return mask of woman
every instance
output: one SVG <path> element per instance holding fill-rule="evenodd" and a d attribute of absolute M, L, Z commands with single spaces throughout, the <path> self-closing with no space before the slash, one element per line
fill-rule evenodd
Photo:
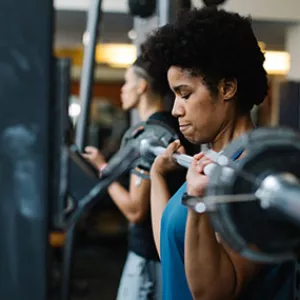
<path fill-rule="evenodd" d="M 161 28 L 148 38 L 142 48 L 145 57 L 165 69 L 169 84 L 175 95 L 172 114 L 179 119 L 180 130 L 189 141 L 196 144 L 207 144 L 215 151 L 220 151 L 233 139 L 254 128 L 249 114 L 253 106 L 262 103 L 268 92 L 267 74 L 263 66 L 264 56 L 253 33 L 249 20 L 239 15 L 214 8 L 205 8 L 184 13 L 178 17 L 175 23 Z M 242 257 L 228 248 L 216 235 L 206 214 L 197 214 L 181 205 L 182 195 L 186 192 L 191 195 L 200 196 L 204 194 L 208 179 L 203 173 L 203 169 L 210 161 L 201 153 L 195 156 L 187 175 L 187 181 L 169 201 L 169 195 L 165 182 L 168 172 L 176 168 L 170 156 L 174 151 L 183 152 L 181 145 L 177 142 L 170 145 L 164 154 L 156 158 L 151 170 L 151 204 L 154 236 L 162 264 L 163 299 L 181 300 L 196 299 L 206 300 L 223 299 L 235 299 L 243 294 L 252 299 L 288 299 L 291 282 L 287 275 L 279 284 L 275 284 L 280 271 L 275 268 L 266 268 Z M 231 159 L 235 160 L 241 158 L 241 153 L 236 153 Z"/>
<path fill-rule="evenodd" d="M 118 182 L 113 183 L 108 187 L 108 192 L 114 202 L 130 223 L 129 238 L 129 252 L 122 276 L 117 299 L 121 300 L 150 299 L 161 300 L 161 272 L 159 258 L 154 244 L 151 224 L 150 207 L 150 186 L 149 173 L 137 168 L 130 174 L 130 184 L 129 191 Z M 126 71 L 125 78 L 125 83 L 122 88 L 121 93 L 122 106 L 124 110 L 130 110 L 136 108 L 141 121 L 152 120 L 156 120 L 168 125 L 179 133 L 178 122 L 171 114 L 165 111 L 164 104 L 164 98 L 170 92 L 169 88 L 165 83 L 165 75 L 161 81 L 160 68 L 141 57 L 139 57 L 133 65 Z M 105 167 L 106 163 L 100 152 L 95 147 L 86 147 L 84 156 L 91 161 L 101 170 Z M 174 193 L 178 185 L 184 183 L 185 173 L 181 171 L 175 173 L 169 182 L 168 186 Z"/>

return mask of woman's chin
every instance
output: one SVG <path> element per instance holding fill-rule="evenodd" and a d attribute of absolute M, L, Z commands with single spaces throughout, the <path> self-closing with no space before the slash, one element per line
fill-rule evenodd
<path fill-rule="evenodd" d="M 206 144 L 210 142 L 206 140 L 208 139 L 201 138 L 191 135 L 184 135 L 185 138 L 191 143 L 197 145 Z"/>
<path fill-rule="evenodd" d="M 189 142 L 193 144 L 197 144 L 197 138 L 196 140 L 194 136 L 186 135 L 184 135 L 184 136 Z"/>

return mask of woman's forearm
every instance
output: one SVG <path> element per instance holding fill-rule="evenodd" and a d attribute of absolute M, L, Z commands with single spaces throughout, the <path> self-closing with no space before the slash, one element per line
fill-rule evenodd
<path fill-rule="evenodd" d="M 151 209 L 152 225 L 155 243 L 159 256 L 160 254 L 160 234 L 161 220 L 163 212 L 170 198 L 170 194 L 165 178 L 161 174 L 157 173 L 151 173 Z"/>

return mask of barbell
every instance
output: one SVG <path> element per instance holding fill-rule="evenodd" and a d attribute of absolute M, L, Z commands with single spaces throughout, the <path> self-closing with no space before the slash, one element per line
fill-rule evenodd
<path fill-rule="evenodd" d="M 232 142 L 220 153 L 208 150 L 206 154 L 214 163 L 207 166 L 204 171 L 209 177 L 209 183 L 205 196 L 201 198 L 189 198 L 189 202 L 183 203 L 200 213 L 207 212 L 215 229 L 231 248 L 248 258 L 255 261 L 267 263 L 274 263 L 294 259 L 299 252 L 300 240 L 300 140 L 299 133 L 287 128 L 259 128 L 243 135 Z M 156 156 L 164 152 L 167 145 L 153 135 L 145 136 L 141 135 L 137 144 L 143 161 L 151 165 Z M 173 154 L 174 160 L 183 167 L 188 168 L 193 157 L 182 154 Z M 248 155 L 236 162 L 232 162 L 230 158 L 236 153 L 242 150 Z"/>
<path fill-rule="evenodd" d="M 251 260 L 267 263 L 277 263 L 282 261 L 295 259 L 299 252 L 300 238 L 300 137 L 298 133 L 289 129 L 279 128 L 262 128 L 247 133 L 235 140 L 219 154 L 209 150 L 206 154 L 214 163 L 207 166 L 203 172 L 209 176 L 209 183 L 205 197 L 190 197 L 183 204 L 200 213 L 206 212 L 210 215 L 213 226 L 230 247 Z M 140 143 L 141 152 L 145 157 L 152 159 L 166 149 L 146 139 Z M 188 168 L 192 158 L 186 155 L 174 154 L 173 157 L 176 162 L 184 167 Z M 233 163 L 229 158 L 239 151 L 243 151 L 248 154 L 241 160 Z"/>
<path fill-rule="evenodd" d="M 259 128 L 245 134 L 234 140 L 219 154 L 209 150 L 206 154 L 213 162 L 205 168 L 204 172 L 209 176 L 209 182 L 204 197 L 190 197 L 183 204 L 200 213 L 207 212 L 215 230 L 230 247 L 244 256 L 255 261 L 267 263 L 275 263 L 294 259 L 299 252 L 300 242 L 300 134 L 290 129 L 282 128 Z M 170 128 L 163 123 L 156 121 L 148 121 L 139 123 L 127 131 L 123 138 L 121 148 L 112 158 L 103 172 L 103 176 L 98 184 L 83 200 L 81 205 L 82 209 L 114 180 L 127 170 L 137 167 L 149 170 L 156 156 L 161 154 L 170 143 L 178 138 L 177 134 Z M 184 154 L 174 154 L 173 157 L 176 162 L 185 168 L 189 167 L 192 157 Z M 241 150 L 248 155 L 233 163 L 230 158 L 236 153 Z"/>
<path fill-rule="evenodd" d="M 261 128 L 252 131 L 234 140 L 224 149 L 223 154 L 229 157 L 238 150 L 243 149 L 247 155 L 238 162 L 230 162 L 225 166 L 232 168 L 233 172 L 222 177 L 223 166 L 216 165 L 210 177 L 208 187 L 203 202 L 208 204 L 208 212 L 215 229 L 229 245 L 233 249 L 249 259 L 261 262 L 277 263 L 282 261 L 295 259 L 299 251 L 300 241 L 300 186 L 299 182 L 300 174 L 300 137 L 298 132 L 284 128 Z"/>

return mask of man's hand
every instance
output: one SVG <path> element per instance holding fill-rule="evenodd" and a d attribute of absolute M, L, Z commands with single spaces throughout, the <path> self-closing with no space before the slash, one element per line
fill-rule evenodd
<path fill-rule="evenodd" d="M 105 158 L 104 157 L 96 147 L 90 146 L 88 146 L 84 148 L 85 151 L 86 152 L 81 155 L 85 158 L 95 166 L 96 168 L 101 169 L 102 166 L 106 164 Z"/>

